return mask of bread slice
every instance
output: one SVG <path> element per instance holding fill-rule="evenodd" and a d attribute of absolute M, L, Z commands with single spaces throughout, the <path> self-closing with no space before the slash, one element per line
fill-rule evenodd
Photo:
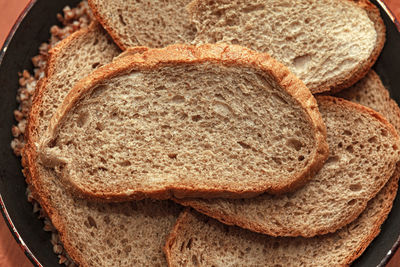
<path fill-rule="evenodd" d="M 190 23 L 189 16 L 184 7 L 191 1 L 189 0 L 176 0 L 172 1 L 152 0 L 115 0 L 111 1 L 103 0 L 88 0 L 89 4 L 96 18 L 110 34 L 123 51 L 129 47 L 138 46 L 158 47 L 160 48 L 171 44 L 180 43 L 186 43 L 194 40 L 195 31 L 195 27 Z"/>
<path fill-rule="evenodd" d="M 386 185 L 375 198 L 370 201 L 365 211 L 355 221 L 334 233 L 326 235 L 309 238 L 298 237 L 294 238 L 276 238 L 248 231 L 238 227 L 228 226 L 208 217 L 188 210 L 182 213 L 168 239 L 165 248 L 168 263 L 170 267 L 183 266 L 318 266 L 347 266 L 362 254 L 369 244 L 380 232 L 380 227 L 390 211 L 397 191 L 398 183 L 397 177 L 392 177 Z"/>
<path fill-rule="evenodd" d="M 389 92 L 384 86 L 378 75 L 371 69 L 368 74 L 361 80 L 353 86 L 336 94 L 337 97 L 341 97 L 350 101 L 355 102 L 360 104 L 371 108 L 380 113 L 394 126 L 398 133 L 400 132 L 400 109 L 398 105 L 394 100 L 390 98 Z"/>
<path fill-rule="evenodd" d="M 166 262 L 162 249 L 167 235 L 171 229 L 181 209 L 178 205 L 167 201 L 155 201 L 147 200 L 143 201 L 117 204 L 99 204 L 76 198 L 63 185 L 52 170 L 39 163 L 35 147 L 37 143 L 43 138 L 43 132 L 47 129 L 51 116 L 75 82 L 103 64 L 110 62 L 119 52 L 118 48 L 96 22 L 87 28 L 75 33 L 60 43 L 52 50 L 47 70 L 46 79 L 42 84 L 32 107 L 29 120 L 29 140 L 24 149 L 23 158 L 24 170 L 35 198 L 41 205 L 58 231 L 66 251 L 79 266 L 129 266 L 133 265 L 142 266 L 148 265 L 157 266 L 165 266 Z"/>
<path fill-rule="evenodd" d="M 53 117 L 48 133 L 48 140 L 40 147 L 41 159 L 45 165 L 55 169 L 60 177 L 85 196 L 114 201 L 149 198 L 164 199 L 171 197 L 250 197 L 265 191 L 273 193 L 289 191 L 302 184 L 320 168 L 327 156 L 326 132 L 315 99 L 306 87 L 282 65 L 265 54 L 260 54 L 239 46 L 213 45 L 194 46 L 175 45 L 162 49 L 150 49 L 140 54 L 129 54 L 122 57 L 82 80 L 71 92 Z"/>
<path fill-rule="evenodd" d="M 195 43 L 212 43 L 217 42 L 238 44 L 262 52 L 266 52 L 283 63 L 305 83 L 312 93 L 316 93 L 330 90 L 336 91 L 349 87 L 363 77 L 375 62 L 383 46 L 385 39 L 385 28 L 378 9 L 367 0 L 354 1 L 346 0 L 303 0 L 294 2 L 290 0 L 258 0 L 254 1 L 238 0 L 234 1 L 220 0 L 195 0 L 187 6 L 197 29 Z"/>
<path fill-rule="evenodd" d="M 178 203 L 191 206 L 197 210 L 228 224 L 234 224 L 258 232 L 274 236 L 300 236 L 311 237 L 315 235 L 333 232 L 354 220 L 365 208 L 368 201 L 376 195 L 392 175 L 399 160 L 399 138 L 394 128 L 379 114 L 368 108 L 342 99 L 327 96 L 317 98 L 320 111 L 327 127 L 327 138 L 330 149 L 330 155 L 326 163 L 313 179 L 302 188 L 293 193 L 279 196 L 273 196 L 265 194 L 253 199 L 243 199 L 235 200 L 217 199 L 213 200 L 193 199 L 176 200 Z"/>

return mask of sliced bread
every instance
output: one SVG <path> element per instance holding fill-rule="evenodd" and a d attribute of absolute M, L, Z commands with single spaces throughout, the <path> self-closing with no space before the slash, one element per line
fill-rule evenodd
<path fill-rule="evenodd" d="M 369 202 L 365 211 L 352 223 L 332 234 L 310 238 L 297 237 L 293 238 L 276 238 L 248 231 L 238 227 L 228 226 L 208 217 L 188 210 L 182 213 L 168 239 L 165 248 L 168 263 L 170 267 L 183 266 L 306 266 L 347 266 L 362 254 L 369 244 L 380 232 L 380 227 L 390 211 L 397 191 L 398 183 L 397 177 L 392 177 L 376 197 Z"/>
<path fill-rule="evenodd" d="M 376 195 L 392 175 L 399 160 L 400 141 L 395 129 L 379 114 L 368 108 L 342 99 L 327 96 L 317 98 L 320 111 L 327 127 L 327 138 L 330 149 L 330 155 L 326 163 L 313 179 L 302 188 L 292 193 L 278 196 L 264 194 L 256 198 L 232 200 L 220 199 L 207 200 L 203 199 L 179 199 L 178 203 L 188 206 L 228 224 L 234 224 L 258 232 L 274 236 L 300 236 L 311 237 L 315 235 L 333 232 L 354 220 L 365 208 L 368 201 Z"/>
<path fill-rule="evenodd" d="M 368 74 L 361 80 L 355 85 L 336 94 L 337 97 L 341 97 L 348 100 L 371 108 L 380 113 L 394 126 L 398 133 L 400 133 L 400 109 L 398 105 L 394 100 L 390 98 L 389 92 L 384 86 L 378 75 L 371 69 Z"/>
<path fill-rule="evenodd" d="M 190 23 L 188 14 L 184 7 L 192 0 L 176 0 L 172 1 L 150 0 L 115 0 L 111 1 L 103 0 L 88 0 L 89 4 L 94 14 L 97 19 L 109 33 L 117 44 L 124 50 L 130 47 L 141 45 L 155 48 L 156 47 L 160 48 L 171 44 L 180 43 L 186 43 L 194 40 L 195 31 L 195 27 Z"/>
<path fill-rule="evenodd" d="M 47 166 L 55 169 L 61 179 L 67 182 L 79 193 L 92 197 L 115 201 L 146 198 L 165 199 L 171 197 L 250 197 L 264 192 L 277 193 L 289 191 L 305 183 L 322 165 L 327 156 L 326 131 L 315 100 L 308 88 L 282 65 L 265 54 L 260 54 L 239 46 L 215 45 L 192 46 L 174 45 L 163 49 L 150 49 L 140 54 L 129 53 L 82 80 L 74 87 L 53 117 L 47 134 L 49 138 L 40 146 L 41 160 Z"/>
<path fill-rule="evenodd" d="M 48 126 L 51 116 L 76 81 L 87 75 L 94 69 L 112 60 L 117 55 L 119 51 L 99 24 L 95 23 L 88 28 L 78 31 L 60 43 L 52 50 L 45 80 L 40 88 L 33 104 L 29 120 L 28 144 L 24 148 L 23 159 L 24 171 L 35 199 L 38 201 L 58 231 L 65 249 L 75 262 L 81 266 L 165 266 L 166 262 L 162 249 L 166 237 L 178 216 L 180 209 L 178 205 L 167 201 L 155 201 L 147 200 L 143 201 L 117 204 L 99 204 L 80 199 L 69 193 L 52 170 L 40 164 L 35 148 Z"/>
<path fill-rule="evenodd" d="M 378 9 L 367 0 L 354 1 L 346 0 L 303 0 L 295 2 L 291 0 L 258 0 L 254 1 L 238 0 L 233 1 L 223 0 L 195 0 L 187 6 L 197 29 L 195 43 L 213 43 L 217 42 L 237 44 L 262 52 L 266 52 L 283 63 L 304 82 L 310 90 L 315 93 L 331 90 L 336 91 L 349 87 L 365 75 L 376 60 L 383 46 L 385 38 L 385 28 Z"/>

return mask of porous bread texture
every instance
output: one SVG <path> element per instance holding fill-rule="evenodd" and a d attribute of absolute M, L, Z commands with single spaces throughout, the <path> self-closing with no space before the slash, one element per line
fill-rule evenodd
<path fill-rule="evenodd" d="M 336 94 L 337 97 L 341 97 L 350 101 L 355 102 L 360 104 L 371 108 L 380 113 L 394 126 L 398 133 L 400 132 L 400 110 L 398 104 L 390 97 L 389 92 L 384 86 L 375 71 L 370 70 L 368 74 L 361 80 L 353 86 Z"/>
<path fill-rule="evenodd" d="M 273 193 L 289 191 L 302 184 L 320 168 L 327 155 L 326 132 L 314 98 L 306 87 L 282 65 L 265 54 L 259 54 L 239 46 L 215 45 L 192 46 L 175 45 L 162 49 L 150 49 L 140 54 L 127 54 L 84 79 L 75 87 L 55 114 L 48 132 L 49 139 L 40 147 L 43 163 L 55 169 L 61 178 L 86 197 L 115 201 L 148 197 L 160 199 L 189 196 L 206 197 L 250 197 L 265 191 Z"/>
<path fill-rule="evenodd" d="M 253 231 L 275 236 L 299 236 L 310 237 L 335 231 L 354 220 L 365 208 L 368 201 L 376 195 L 392 175 L 399 160 L 400 141 L 395 129 L 379 114 L 368 108 L 339 98 L 317 96 L 319 108 L 327 128 L 327 139 L 330 150 L 330 156 L 320 171 L 303 187 L 293 193 L 277 196 L 265 194 L 252 199 L 239 199 L 235 200 L 217 199 L 208 200 L 202 199 L 176 199 L 178 203 L 188 206 L 228 224 L 234 224 Z"/>
<path fill-rule="evenodd" d="M 397 191 L 398 184 L 398 177 L 392 177 L 390 180 L 374 199 L 370 200 L 366 209 L 355 221 L 334 233 L 310 238 L 294 237 L 271 237 L 246 230 L 238 227 L 228 226 L 206 216 L 187 210 L 181 214 L 166 243 L 165 249 L 168 265 L 172 267 L 181 266 L 319 266 L 347 266 L 362 254 L 369 244 L 380 232 L 380 227 L 390 211 Z"/>
<path fill-rule="evenodd" d="M 89 4 L 96 18 L 110 34 L 123 51 L 129 47 L 138 46 L 146 46 L 156 48 L 160 48 L 171 44 L 191 42 L 194 38 L 195 32 L 195 27 L 190 23 L 189 16 L 184 7 L 191 1 L 189 0 L 115 0 L 111 1 L 101 0 L 88 0 Z"/>
<path fill-rule="evenodd" d="M 376 60 L 383 46 L 385 39 L 385 27 L 379 14 L 379 10 L 367 0 L 356 1 L 342 0 L 303 0 L 294 2 L 290 0 L 258 0 L 254 1 L 238 0 L 195 0 L 188 5 L 188 10 L 197 29 L 196 37 L 193 43 L 213 43 L 218 42 L 242 45 L 261 52 L 266 52 L 284 64 L 305 83 L 312 93 L 316 93 L 331 90 L 336 91 L 349 87 L 365 75 Z"/>
<path fill-rule="evenodd" d="M 45 81 L 40 88 L 32 107 L 29 120 L 29 140 L 23 151 L 23 159 L 24 171 L 33 194 L 51 220 L 58 232 L 65 249 L 75 262 L 81 266 L 125 266 L 138 265 L 166 266 L 166 262 L 162 249 L 167 235 L 175 222 L 181 209 L 173 202 L 147 200 L 135 202 L 116 204 L 99 204 L 78 198 L 70 193 L 56 176 L 53 171 L 40 164 L 36 150 L 36 143 L 40 141 L 52 115 L 75 82 L 90 73 L 94 69 L 110 61 L 119 53 L 119 49 L 112 42 L 105 32 L 98 24 L 94 22 L 89 28 L 78 31 L 60 43 L 52 50 Z"/>

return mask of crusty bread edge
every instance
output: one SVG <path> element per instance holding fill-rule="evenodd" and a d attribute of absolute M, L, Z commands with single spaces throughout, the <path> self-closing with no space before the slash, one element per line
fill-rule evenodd
<path fill-rule="evenodd" d="M 346 257 L 342 259 L 342 261 L 338 266 L 348 266 L 362 254 L 373 240 L 377 237 L 381 230 L 381 226 L 388 216 L 392 208 L 394 200 L 396 196 L 398 188 L 399 175 L 397 174 L 390 178 L 386 186 L 388 186 L 387 190 L 389 193 L 385 199 L 384 204 L 384 208 L 379 210 L 380 215 L 376 217 L 373 228 L 368 235 L 362 237 L 362 243 Z M 165 245 L 163 249 L 165 254 L 168 266 L 174 266 L 172 263 L 172 252 L 171 250 L 179 234 L 180 229 L 187 221 L 190 214 L 190 208 L 186 208 L 179 216 L 174 226 L 166 240 Z M 303 238 L 302 236 L 297 238 Z"/>
<path fill-rule="evenodd" d="M 328 228 L 323 227 L 307 233 L 297 230 L 290 229 L 280 232 L 271 231 L 251 221 L 245 220 L 239 220 L 232 214 L 226 214 L 223 212 L 212 210 L 206 204 L 204 205 L 189 198 L 185 199 L 172 198 L 175 202 L 184 206 L 188 206 L 193 208 L 199 212 L 211 217 L 227 225 L 236 225 L 252 231 L 276 237 L 281 236 L 286 236 L 295 237 L 299 236 L 308 237 L 312 237 L 316 235 L 321 235 L 334 232 L 353 221 L 358 217 L 367 206 L 368 200 L 366 200 L 360 205 L 362 208 L 345 220 L 338 222 L 335 226 Z M 327 105 L 332 105 L 332 104 L 350 107 L 361 112 L 372 116 L 386 126 L 391 134 L 397 139 L 398 146 L 400 147 L 400 139 L 394 127 L 381 115 L 377 112 L 367 107 L 340 98 L 329 96 L 317 96 L 316 98 L 319 104 L 323 102 Z M 394 165 L 393 170 L 394 173 L 390 173 L 385 179 L 385 181 L 382 186 L 376 189 L 369 197 L 371 200 L 380 191 L 392 175 L 397 175 L 396 169 L 396 165 Z"/>
<path fill-rule="evenodd" d="M 373 4 L 367 0 L 343 0 L 352 2 L 360 7 L 366 11 L 370 19 L 374 24 L 375 30 L 377 34 L 377 37 L 375 46 L 371 53 L 370 57 L 364 62 L 360 64 L 353 70 L 349 72 L 345 77 L 338 80 L 338 81 L 321 85 L 319 89 L 313 90 L 312 89 L 313 93 L 319 93 L 327 91 L 330 93 L 336 93 L 353 85 L 365 76 L 371 68 L 375 63 L 383 48 L 386 38 L 386 28 L 384 23 L 380 15 L 379 9 Z"/>
<path fill-rule="evenodd" d="M 47 134 L 47 140 L 41 144 L 40 151 L 44 149 L 56 135 L 57 128 L 62 122 L 67 113 L 72 109 L 78 101 L 104 80 L 136 70 L 150 70 L 166 64 L 183 64 L 207 62 L 216 62 L 226 65 L 234 65 L 255 68 L 262 71 L 274 79 L 276 83 L 286 91 L 303 109 L 307 115 L 311 125 L 315 125 L 313 130 L 316 142 L 315 149 L 311 155 L 309 165 L 300 172 L 295 174 L 287 184 L 277 185 L 266 184 L 259 188 L 251 188 L 245 191 L 241 189 L 195 189 L 185 186 L 170 187 L 159 190 L 148 191 L 144 188 L 127 190 L 123 192 L 116 192 L 112 190 L 105 192 L 93 192 L 78 186 L 73 181 L 69 181 L 77 194 L 94 199 L 116 202 L 131 200 L 139 200 L 144 198 L 167 199 L 173 196 L 178 198 L 189 197 L 204 197 L 208 198 L 223 197 L 231 198 L 252 197 L 265 192 L 277 194 L 291 191 L 305 184 L 322 166 L 329 154 L 326 138 L 326 128 L 318 109 L 317 101 L 301 81 L 289 72 L 287 68 L 266 54 L 261 54 L 240 46 L 219 44 L 208 44 L 199 46 L 179 45 L 172 45 L 162 49 L 149 49 L 145 52 L 143 47 L 139 49 L 141 53 L 129 53 L 107 65 L 100 68 L 87 77 L 78 82 L 68 95 L 51 120 Z"/>
<path fill-rule="evenodd" d="M 119 37 L 119 35 L 114 29 L 111 25 L 109 25 L 106 19 L 105 20 L 101 14 L 100 14 L 98 6 L 95 4 L 94 0 L 88 0 L 88 4 L 96 20 L 99 22 L 112 38 L 116 44 L 120 47 L 121 50 L 125 50 L 129 47 L 124 44 L 124 43 Z"/>
<path fill-rule="evenodd" d="M 41 105 L 46 89 L 46 83 L 48 78 L 54 74 L 54 65 L 58 59 L 58 52 L 61 51 L 72 42 L 99 26 L 98 22 L 93 22 L 87 27 L 75 32 L 61 41 L 49 51 L 50 57 L 49 55 L 45 77 L 41 79 L 36 88 L 37 92 L 30 111 L 28 120 L 26 140 L 27 142 L 22 151 L 22 165 L 24 168 L 23 172 L 34 199 L 40 204 L 46 214 L 50 219 L 52 223 L 57 230 L 63 245 L 68 254 L 75 262 L 79 262 L 81 266 L 89 266 L 89 265 L 85 258 L 81 256 L 76 247 L 69 241 L 69 237 L 66 233 L 66 227 L 57 210 L 53 208 L 48 197 L 48 193 L 40 186 L 39 171 L 36 165 L 39 161 L 35 143 L 36 141 L 33 133 L 37 127 L 38 122 L 37 117 L 41 109 Z"/>
<path fill-rule="evenodd" d="M 326 82 L 321 84 L 317 88 L 310 87 L 311 92 L 314 94 L 325 92 L 328 93 L 335 93 L 349 87 L 354 84 L 366 75 L 370 69 L 376 61 L 379 55 L 383 48 L 385 41 L 386 29 L 378 8 L 367 0 L 340 0 L 337 2 L 344 1 L 349 2 L 356 6 L 361 8 L 365 10 L 369 18 L 374 24 L 375 30 L 377 34 L 377 38 L 375 46 L 371 53 L 370 57 L 365 61 L 361 63 L 355 68 L 347 73 L 344 77 L 335 77 L 331 79 Z M 186 6 L 186 9 L 192 18 L 192 15 L 198 8 L 199 0 L 194 0 Z"/>

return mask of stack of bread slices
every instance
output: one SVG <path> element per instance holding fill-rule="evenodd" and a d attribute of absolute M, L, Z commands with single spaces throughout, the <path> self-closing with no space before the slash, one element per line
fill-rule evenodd
<path fill-rule="evenodd" d="M 51 50 L 45 77 L 38 84 L 30 113 L 26 136 L 27 142 L 22 154 L 25 176 L 33 194 L 55 226 L 70 257 L 81 266 L 346 266 L 359 256 L 378 233 L 381 225 L 389 213 L 396 194 L 400 169 L 396 169 L 400 156 L 400 111 L 372 67 L 384 45 L 385 28 L 378 9 L 367 0 L 259 0 L 255 1 L 197 0 L 166 1 L 152 0 L 88 0 L 94 16 L 92 24 L 66 38 Z"/>

